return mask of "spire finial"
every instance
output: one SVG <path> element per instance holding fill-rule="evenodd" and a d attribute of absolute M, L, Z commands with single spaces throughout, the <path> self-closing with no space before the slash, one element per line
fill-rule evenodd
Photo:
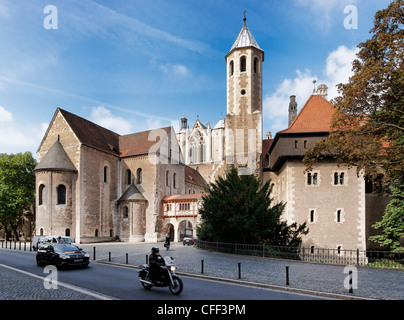
<path fill-rule="evenodd" d="M 246 14 L 247 10 L 244 10 L 244 16 L 243 20 L 244 22 L 244 26 L 246 23 L 246 19 L 247 21 Z"/>

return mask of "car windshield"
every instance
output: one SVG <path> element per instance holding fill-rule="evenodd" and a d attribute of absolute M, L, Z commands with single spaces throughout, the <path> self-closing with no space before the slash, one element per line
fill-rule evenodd
<path fill-rule="evenodd" d="M 67 244 L 56 244 L 58 245 L 53 245 L 55 252 L 62 252 L 75 251 L 79 251 L 79 248 L 73 245 Z"/>
<path fill-rule="evenodd" d="M 59 240 L 60 243 L 67 243 L 69 244 L 73 242 L 71 238 L 67 237 L 60 237 Z"/>

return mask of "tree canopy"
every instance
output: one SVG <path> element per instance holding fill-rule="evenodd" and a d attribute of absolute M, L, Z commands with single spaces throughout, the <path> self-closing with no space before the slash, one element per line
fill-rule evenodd
<path fill-rule="evenodd" d="M 301 243 L 301 234 L 307 234 L 306 223 L 299 225 L 296 222 L 288 226 L 286 222 L 280 220 L 285 205 L 281 203 L 271 206 L 272 202 L 270 195 L 270 180 L 261 186 L 260 180 L 253 175 L 238 175 L 237 169 L 232 169 L 225 178 L 221 177 L 215 182 L 210 184 L 209 194 L 203 198 L 203 203 L 199 212 L 201 216 L 202 222 L 197 231 L 198 238 L 205 241 L 212 241 L 236 243 L 263 244 L 290 246 L 299 246 Z"/>
<path fill-rule="evenodd" d="M 10 154 L 0 154 L 0 224 L 6 231 L 6 235 L 8 230 L 12 230 L 16 238 L 18 239 L 17 228 L 20 222 L 22 214 L 25 210 L 29 209 L 35 195 L 35 176 L 32 172 L 37 163 L 30 152 L 24 152 L 26 153 Z"/>

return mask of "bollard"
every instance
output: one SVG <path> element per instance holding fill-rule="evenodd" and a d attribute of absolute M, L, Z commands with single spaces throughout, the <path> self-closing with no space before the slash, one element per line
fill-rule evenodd
<path fill-rule="evenodd" d="M 148 255 L 146 255 L 146 264 L 150 263 L 148 261 Z"/>
<path fill-rule="evenodd" d="M 204 272 L 204 260 L 201 260 L 201 274 L 205 273 Z"/>
<path fill-rule="evenodd" d="M 126 253 L 126 264 L 128 264 L 128 253 Z"/>
<path fill-rule="evenodd" d="M 111 262 L 111 252 L 109 252 L 109 257 L 108 261 Z"/>
<path fill-rule="evenodd" d="M 24 243 L 24 251 L 26 251 L 26 240 Z"/>
<path fill-rule="evenodd" d="M 96 258 L 96 247 L 93 247 L 93 260 L 97 259 Z"/>
<path fill-rule="evenodd" d="M 353 293 L 353 289 L 352 282 L 353 278 L 352 274 L 352 270 L 350 270 L 349 273 L 349 293 Z"/>
<path fill-rule="evenodd" d="M 21 250 L 21 240 L 19 243 L 19 250 Z"/>
<path fill-rule="evenodd" d="M 290 286 L 289 285 L 289 266 L 286 266 L 286 285 Z"/>
<path fill-rule="evenodd" d="M 239 261 L 238 266 L 238 279 L 241 279 L 241 264 Z"/>

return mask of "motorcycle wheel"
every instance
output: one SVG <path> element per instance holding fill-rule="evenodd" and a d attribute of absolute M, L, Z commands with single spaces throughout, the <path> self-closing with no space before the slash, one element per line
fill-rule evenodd
<path fill-rule="evenodd" d="M 148 274 L 145 273 L 141 278 L 142 280 L 146 281 L 151 282 L 150 278 L 149 278 Z M 143 282 L 141 282 L 142 285 L 145 289 L 149 290 L 151 289 L 153 285 L 150 285 Z"/>
<path fill-rule="evenodd" d="M 183 283 L 181 279 L 177 277 L 173 277 L 173 281 L 174 285 L 171 285 L 170 283 L 169 288 L 170 292 L 174 295 L 178 295 L 182 292 L 183 288 Z"/>

